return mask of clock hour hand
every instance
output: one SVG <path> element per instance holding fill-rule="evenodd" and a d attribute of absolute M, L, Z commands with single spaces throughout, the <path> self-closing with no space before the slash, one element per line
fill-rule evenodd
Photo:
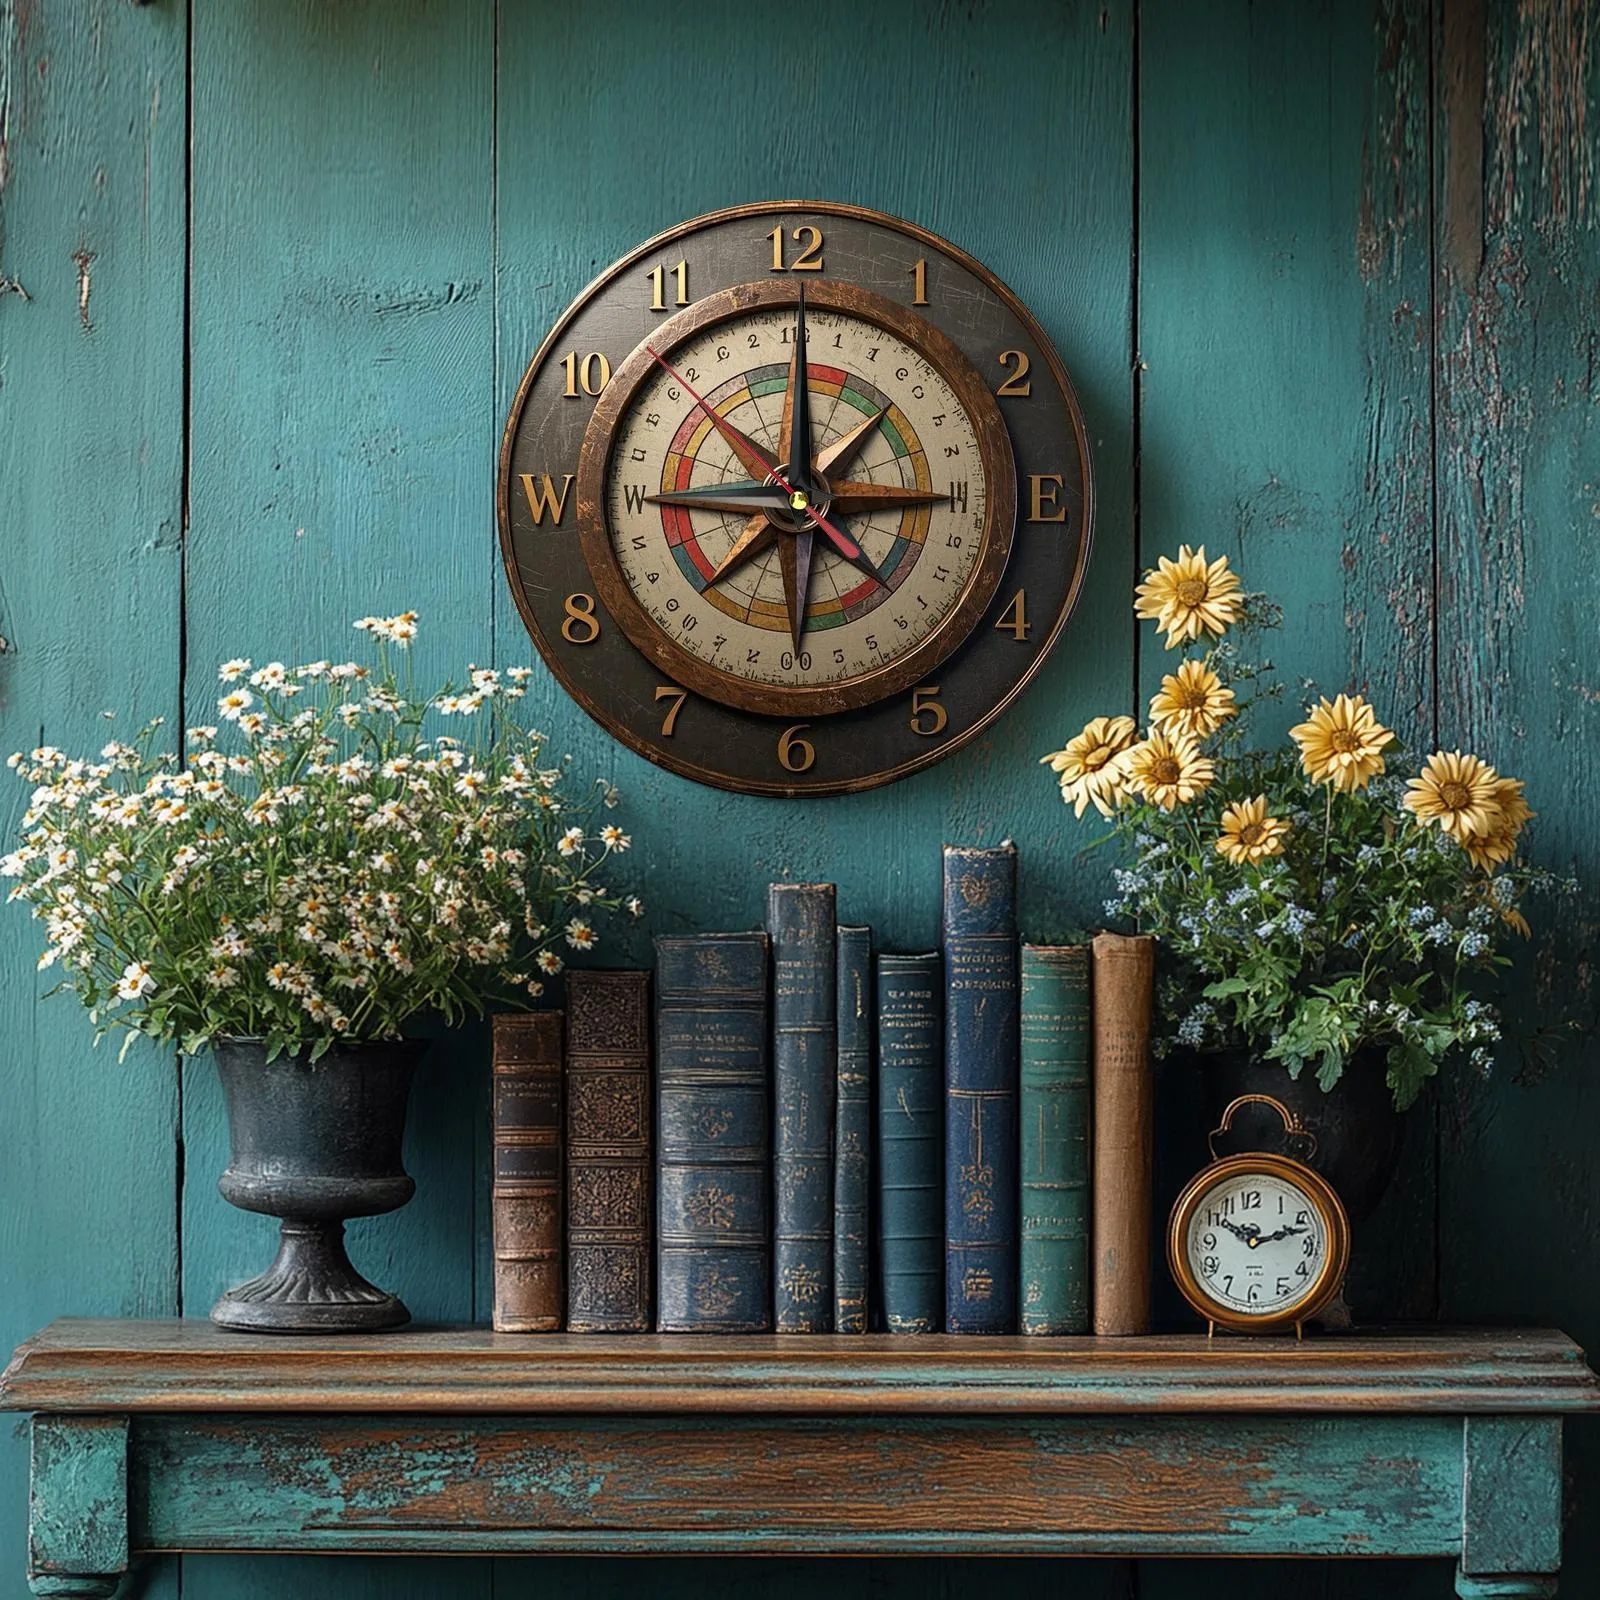
<path fill-rule="evenodd" d="M 1239 1238 L 1247 1241 L 1251 1236 L 1252 1228 L 1239 1226 L 1223 1216 L 1219 1221 L 1221 1226 Z"/>
<path fill-rule="evenodd" d="M 1260 1243 L 1276 1242 L 1302 1233 L 1308 1230 L 1302 1226 L 1287 1225 L 1277 1229 L 1273 1233 L 1261 1236 Z"/>
<path fill-rule="evenodd" d="M 757 513 L 773 510 L 786 510 L 790 505 L 790 495 L 777 486 L 752 483 L 717 484 L 681 491 L 672 491 L 645 496 L 645 503 L 719 511 Z"/>

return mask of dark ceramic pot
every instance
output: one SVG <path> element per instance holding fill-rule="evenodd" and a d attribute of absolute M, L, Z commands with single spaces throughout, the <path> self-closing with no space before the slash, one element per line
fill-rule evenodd
<path fill-rule="evenodd" d="M 338 1333 L 397 1328 L 411 1319 L 400 1299 L 367 1282 L 351 1265 L 344 1246 L 345 1220 L 392 1211 L 411 1199 L 416 1183 L 403 1169 L 401 1146 L 412 1079 L 425 1042 L 383 1041 L 336 1046 L 314 1064 L 305 1056 L 281 1056 L 270 1064 L 260 1041 L 219 1041 L 214 1051 L 227 1105 L 233 1158 L 217 1186 L 233 1206 L 283 1219 L 279 1249 L 268 1272 L 223 1294 L 210 1314 L 217 1326 L 251 1332 Z"/>
<path fill-rule="evenodd" d="M 1204 1061 L 1206 1107 L 1210 1128 L 1218 1127 L 1227 1104 L 1243 1094 L 1266 1094 L 1285 1105 L 1317 1139 L 1316 1151 L 1308 1163 L 1330 1181 L 1355 1224 L 1372 1215 L 1390 1185 L 1399 1156 L 1403 1120 L 1394 1107 L 1382 1052 L 1357 1052 L 1331 1092 L 1324 1093 L 1309 1067 L 1293 1080 L 1281 1064 L 1238 1054 L 1213 1055 Z M 1216 1149 L 1221 1156 L 1255 1148 L 1279 1149 L 1304 1160 L 1303 1141 L 1291 1139 L 1285 1144 L 1281 1120 L 1267 1107 L 1243 1107 L 1230 1133 L 1219 1136 Z"/>

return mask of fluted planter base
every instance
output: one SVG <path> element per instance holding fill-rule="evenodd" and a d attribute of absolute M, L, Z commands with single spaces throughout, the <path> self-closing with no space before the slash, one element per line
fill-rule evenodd
<path fill-rule="evenodd" d="M 345 1251 L 343 1223 L 283 1221 L 278 1253 L 269 1271 L 223 1294 L 211 1311 L 211 1320 L 219 1326 L 241 1331 L 291 1333 L 378 1331 L 400 1327 L 409 1322 L 410 1312 L 399 1298 L 378 1288 L 356 1272 Z"/>
<path fill-rule="evenodd" d="M 416 1187 L 402 1165 L 401 1146 L 412 1079 L 423 1045 L 398 1041 L 336 1046 L 314 1063 L 304 1056 L 268 1060 L 258 1041 L 232 1040 L 218 1043 L 215 1053 L 228 1108 L 232 1158 L 218 1188 L 234 1206 L 282 1219 L 276 1259 L 265 1273 L 224 1293 L 210 1314 L 215 1325 L 238 1331 L 296 1334 L 369 1332 L 395 1328 L 410 1322 L 410 1313 L 398 1298 L 367 1281 L 351 1264 L 344 1243 L 345 1219 L 388 1212 L 409 1201 Z"/>

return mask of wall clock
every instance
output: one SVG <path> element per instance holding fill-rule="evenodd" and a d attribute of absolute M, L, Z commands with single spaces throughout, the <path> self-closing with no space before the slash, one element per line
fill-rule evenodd
<path fill-rule="evenodd" d="M 614 736 L 661 766 L 701 782 L 760 795 L 822 795 L 862 789 L 906 775 L 949 755 L 994 722 L 1032 679 L 1062 630 L 1081 587 L 1091 533 L 1092 487 L 1084 424 L 1064 366 L 1028 310 L 977 261 L 931 233 L 883 214 L 827 203 L 757 203 L 694 219 L 644 244 L 600 276 L 559 319 L 524 375 L 505 431 L 499 483 L 500 538 L 512 590 L 537 649 L 566 690 Z"/>

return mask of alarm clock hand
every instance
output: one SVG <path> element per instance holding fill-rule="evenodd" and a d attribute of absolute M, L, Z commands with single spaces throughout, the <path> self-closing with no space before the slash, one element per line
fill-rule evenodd
<path fill-rule="evenodd" d="M 1300 1226 L 1286 1225 L 1261 1238 L 1261 1243 L 1276 1242 L 1294 1236 L 1307 1231 L 1306 1227 Z"/>
<path fill-rule="evenodd" d="M 1232 1222 L 1225 1217 L 1219 1218 L 1220 1225 L 1242 1240 L 1248 1241 L 1251 1235 L 1253 1225 L 1249 1227 L 1242 1227 Z"/>

